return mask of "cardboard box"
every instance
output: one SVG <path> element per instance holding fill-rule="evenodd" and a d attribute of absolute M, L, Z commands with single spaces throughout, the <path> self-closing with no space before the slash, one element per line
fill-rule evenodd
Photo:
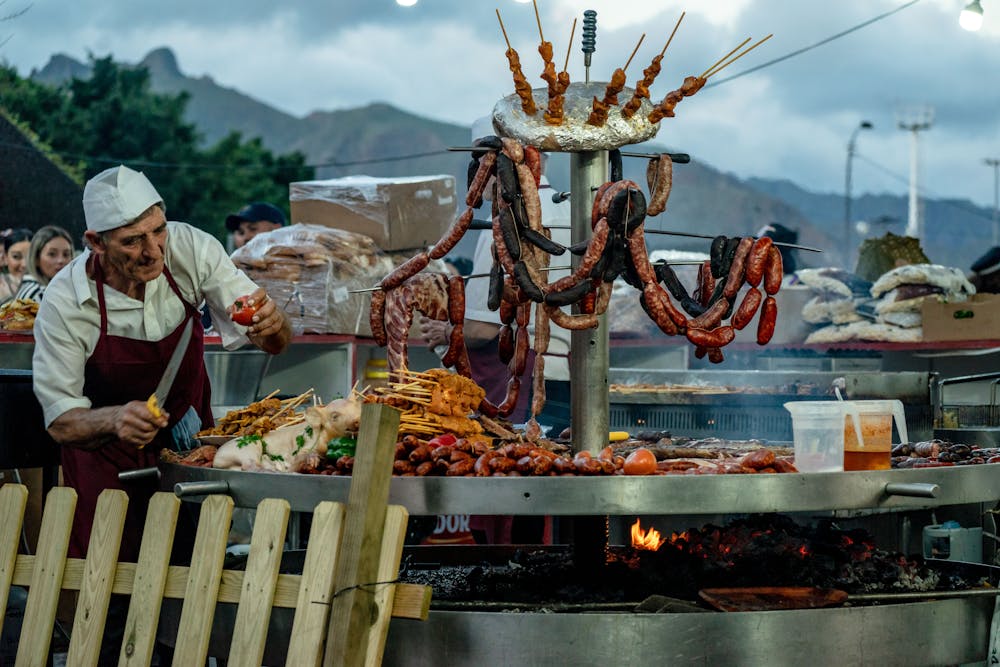
<path fill-rule="evenodd" d="M 455 179 L 449 175 L 386 178 L 355 176 L 336 179 L 296 182 L 290 184 L 290 204 L 292 223 L 306 223 L 317 224 L 363 234 L 372 238 L 382 250 L 396 250 L 424 247 L 437 243 L 456 217 Z"/>
<path fill-rule="evenodd" d="M 932 297 L 925 298 L 922 305 L 923 337 L 924 341 L 995 340 L 1000 339 L 1000 294 L 979 293 L 972 296 L 965 302 L 941 302 Z"/>

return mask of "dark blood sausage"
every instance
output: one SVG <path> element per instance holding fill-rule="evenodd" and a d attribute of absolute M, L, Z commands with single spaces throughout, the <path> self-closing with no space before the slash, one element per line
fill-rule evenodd
<path fill-rule="evenodd" d="M 503 280 L 504 276 L 502 267 L 497 259 L 491 265 L 488 293 L 487 306 L 490 311 L 495 311 L 499 308 L 503 293 Z"/>
<path fill-rule="evenodd" d="M 632 181 L 621 181 L 626 187 L 615 191 L 610 200 L 606 217 L 610 226 L 617 231 L 624 229 L 627 234 L 629 229 L 634 228 L 642 223 L 646 215 L 646 202 L 645 197 L 639 188 Z"/>
<path fill-rule="evenodd" d="M 473 208 L 467 208 L 455 221 L 451 226 L 445 235 L 429 252 L 430 259 L 439 259 L 448 254 L 467 232 L 471 224 L 473 217 Z"/>
<path fill-rule="evenodd" d="M 753 245 L 754 241 L 752 237 L 746 237 L 741 240 L 735 253 L 725 283 L 723 291 L 723 296 L 731 301 L 733 301 L 744 281 L 746 260 Z"/>
<path fill-rule="evenodd" d="M 710 260 L 711 274 L 713 278 L 718 279 L 724 275 L 723 266 L 727 241 L 727 236 L 720 235 L 715 237 L 711 243 L 710 256 Z"/>
<path fill-rule="evenodd" d="M 757 343 L 760 345 L 766 345 L 773 336 L 776 323 L 777 313 L 777 306 L 776 301 L 773 296 L 768 296 L 764 301 L 761 311 L 757 332 Z"/>
<path fill-rule="evenodd" d="M 768 295 L 775 295 L 780 289 L 783 276 L 783 267 L 781 254 L 778 248 L 772 245 L 768 250 L 768 260 L 766 264 L 764 278 L 764 284 L 765 290 Z"/>
<path fill-rule="evenodd" d="M 531 172 L 534 179 L 536 190 L 540 184 L 541 170 L 541 153 L 535 146 L 524 146 L 524 162 L 528 167 Z"/>
<path fill-rule="evenodd" d="M 513 275 L 518 285 L 524 292 L 531 301 L 540 302 L 544 301 L 544 294 L 537 284 L 530 277 L 526 263 L 522 260 L 515 262 L 514 266 Z"/>
<path fill-rule="evenodd" d="M 660 329 L 664 333 L 668 335 L 676 335 L 678 332 L 677 326 L 669 314 L 663 300 L 660 296 L 662 290 L 657 283 L 649 283 L 644 287 L 641 299 L 644 308 L 654 322 Z"/>
<path fill-rule="evenodd" d="M 576 285 L 557 292 L 550 292 L 545 295 L 544 303 L 558 307 L 567 306 L 578 302 L 586 296 L 592 289 L 591 280 L 588 278 L 581 281 Z"/>
<path fill-rule="evenodd" d="M 380 282 L 380 287 L 384 290 L 390 290 L 395 288 L 411 277 L 423 270 L 428 265 L 430 258 L 427 252 L 421 252 L 408 260 L 395 269 Z"/>
<path fill-rule="evenodd" d="M 521 235 L 525 241 L 529 242 L 548 254 L 558 256 L 564 254 L 567 248 L 558 243 L 553 241 L 543 234 L 529 227 L 521 230 Z"/>
<path fill-rule="evenodd" d="M 724 360 L 724 356 L 721 348 L 712 348 L 708 350 L 708 358 L 711 363 L 716 364 L 720 363 Z"/>
<path fill-rule="evenodd" d="M 699 316 L 687 321 L 686 326 L 690 329 L 714 329 L 721 321 L 726 311 L 729 307 L 729 301 L 724 297 L 709 307 Z"/>
<path fill-rule="evenodd" d="M 691 317 L 697 317 L 701 315 L 706 311 L 706 307 L 701 305 L 697 300 L 689 296 L 680 301 L 681 308 Z"/>
<path fill-rule="evenodd" d="M 709 331 L 704 329 L 688 328 L 686 334 L 689 341 L 696 345 L 703 346 L 707 348 L 720 348 L 731 342 L 735 336 L 735 332 L 732 326 L 722 326 Z"/>
<path fill-rule="evenodd" d="M 590 278 L 600 280 L 603 278 L 604 274 L 608 267 L 613 250 L 610 240 L 606 245 L 600 256 L 591 271 L 589 275 Z"/>
<path fill-rule="evenodd" d="M 506 364 L 513 358 L 515 347 L 515 338 L 513 328 L 509 323 L 501 325 L 498 337 L 498 356 L 501 362 Z"/>
<path fill-rule="evenodd" d="M 503 142 L 497 135 L 486 135 L 477 139 L 473 143 L 473 145 L 477 150 L 472 151 L 474 155 L 481 156 L 488 151 L 500 151 L 503 147 Z"/>
<path fill-rule="evenodd" d="M 755 287 L 751 287 L 746 293 L 740 305 L 732 319 L 732 324 L 737 330 L 741 330 L 751 322 L 759 307 L 763 299 L 761 292 Z"/>
<path fill-rule="evenodd" d="M 517 262 L 521 259 L 521 248 L 516 226 L 511 209 L 508 207 L 502 207 L 499 212 L 495 223 L 499 226 L 505 247 L 512 261 Z"/>
<path fill-rule="evenodd" d="M 380 346 L 384 347 L 387 343 L 387 336 L 385 326 L 385 312 L 386 294 L 383 290 L 379 289 L 371 293 L 370 314 L 370 326 L 375 343 Z"/>
<path fill-rule="evenodd" d="M 508 274 L 513 273 L 514 261 L 508 251 L 503 239 L 503 235 L 500 230 L 500 225 L 495 222 L 490 229 L 493 237 L 493 250 L 504 271 Z"/>
<path fill-rule="evenodd" d="M 755 241 L 746 262 L 745 281 L 753 287 L 757 287 L 760 283 L 763 276 L 768 256 L 768 250 L 773 244 L 771 237 L 761 237 Z"/>
<path fill-rule="evenodd" d="M 688 292 L 677 276 L 673 269 L 669 264 L 664 262 L 655 265 L 656 277 L 658 282 L 662 282 L 670 293 L 676 300 L 681 301 L 689 297 Z"/>
<path fill-rule="evenodd" d="M 517 199 L 519 192 L 518 178 L 515 165 L 507 155 L 501 154 L 496 157 L 496 173 L 500 194 L 504 201 L 511 203 Z"/>
<path fill-rule="evenodd" d="M 608 240 L 602 260 L 606 259 L 602 274 L 597 274 L 596 269 L 591 275 L 596 278 L 600 277 L 605 282 L 612 282 L 620 276 L 625 277 L 629 284 L 638 289 L 642 289 L 643 283 L 638 278 L 632 263 L 628 241 L 620 236 L 614 236 Z M 632 268 L 630 275 L 626 276 L 626 269 Z M 629 280 L 632 275 L 636 276 L 634 281 Z"/>
<path fill-rule="evenodd" d="M 589 245 L 590 241 L 589 239 L 585 239 L 568 247 L 569 252 L 574 255 L 579 256 L 584 255 Z"/>
<path fill-rule="evenodd" d="M 598 323 L 597 315 L 593 314 L 587 314 L 569 315 L 556 306 L 545 305 L 546 312 L 552 322 L 564 329 L 571 330 L 582 330 L 596 327 Z"/>
<path fill-rule="evenodd" d="M 478 167 L 469 184 L 466 200 L 466 205 L 474 209 L 479 208 L 482 204 L 484 191 L 487 185 L 496 165 L 497 155 L 495 152 L 488 152 L 479 159 Z"/>
<path fill-rule="evenodd" d="M 442 365 L 446 367 L 451 367 L 455 366 L 460 356 L 465 348 L 463 325 L 460 321 L 452 327 L 449 339 L 449 347 L 442 359 Z"/>
<path fill-rule="evenodd" d="M 619 149 L 613 149 L 609 151 L 609 180 L 613 182 L 623 180 L 623 169 L 622 156 Z"/>
<path fill-rule="evenodd" d="M 505 399 L 497 408 L 497 415 L 503 417 L 509 416 L 514 410 L 516 406 L 520 387 L 520 377 L 514 376 L 508 380 L 507 391 Z"/>
<path fill-rule="evenodd" d="M 514 355 L 508 365 L 509 370 L 512 376 L 519 377 L 525 373 L 529 346 L 529 337 L 527 327 L 520 326 L 517 330 L 515 336 L 515 350 Z"/>
<path fill-rule="evenodd" d="M 464 278 L 460 275 L 450 277 L 448 283 L 448 313 L 450 324 L 458 324 L 464 322 L 465 306 L 465 291 Z"/>
<path fill-rule="evenodd" d="M 649 216 L 657 216 L 665 210 L 672 186 L 672 160 L 668 154 L 661 154 L 658 159 L 651 160 L 647 168 L 647 183 L 650 179 L 650 174 L 652 170 L 654 181 L 650 184 L 650 201 L 646 211 Z"/>

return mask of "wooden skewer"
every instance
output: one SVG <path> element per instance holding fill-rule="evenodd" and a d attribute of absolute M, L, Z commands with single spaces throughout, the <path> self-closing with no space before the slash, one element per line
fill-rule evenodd
<path fill-rule="evenodd" d="M 504 38 L 508 47 L 508 50 L 512 50 L 512 48 L 507 34 L 498 8 L 497 7 L 496 13 Z"/>
<path fill-rule="evenodd" d="M 540 39 L 543 43 L 545 41 L 543 34 L 536 0 L 532 0 L 536 17 L 536 21 L 538 25 Z"/>
<path fill-rule="evenodd" d="M 645 33 L 643 33 L 640 38 L 637 44 L 629 58 L 623 68 L 622 67 L 623 71 L 627 69 L 631 61 L 636 53 L 638 49 L 645 37 Z"/>
<path fill-rule="evenodd" d="M 704 77 L 707 78 L 713 76 L 723 69 L 728 66 L 754 49 L 772 37 L 774 34 L 770 34 L 749 47 L 745 50 L 726 62 L 714 69 Z"/>
<path fill-rule="evenodd" d="M 662 58 L 670 44 L 686 13 L 683 11 L 665 45 L 659 55 Z"/>
<path fill-rule="evenodd" d="M 706 70 L 699 78 L 705 78 L 707 74 L 741 48 L 748 42 L 750 41 L 751 37 L 749 37 L 741 43 L 731 51 L 721 58 L 715 63 Z"/>
<path fill-rule="evenodd" d="M 266 396 L 262 398 L 257 402 L 260 402 L 272 398 L 277 395 L 280 391 L 280 389 L 276 389 Z"/>
<path fill-rule="evenodd" d="M 577 22 L 577 18 L 574 18 L 571 30 L 571 34 L 569 40 L 566 56 L 564 63 L 563 72 L 567 70 L 568 65 L 568 61 L 572 47 L 573 39 L 575 32 L 575 27 Z"/>

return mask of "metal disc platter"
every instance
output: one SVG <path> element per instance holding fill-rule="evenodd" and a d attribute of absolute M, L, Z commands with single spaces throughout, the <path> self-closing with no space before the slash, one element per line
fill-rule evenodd
<path fill-rule="evenodd" d="M 563 123 L 559 125 L 551 125 L 545 121 L 544 112 L 548 104 L 547 88 L 539 88 L 532 91 L 538 111 L 532 116 L 525 115 L 521 107 L 521 100 L 515 93 L 498 101 L 493 111 L 493 124 L 498 133 L 546 151 L 571 152 L 609 150 L 649 140 L 657 134 L 660 125 L 650 123 L 647 117 L 654 107 L 644 98 L 637 112 L 628 120 L 621 115 L 621 108 L 631 97 L 634 90 L 626 86 L 618 96 L 620 105 L 611 107 L 605 125 L 598 127 L 585 123 L 592 112 L 593 98 L 602 99 L 607 84 L 602 82 L 580 83 L 570 83 L 565 95 Z"/>

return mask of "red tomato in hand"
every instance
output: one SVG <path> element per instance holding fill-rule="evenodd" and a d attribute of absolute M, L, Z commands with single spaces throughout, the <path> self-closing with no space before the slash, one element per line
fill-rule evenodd
<path fill-rule="evenodd" d="M 233 311 L 231 315 L 231 319 L 238 324 L 245 326 L 250 326 L 253 321 L 252 319 L 257 310 L 256 305 L 252 306 L 248 304 L 248 297 L 242 297 L 234 302 L 233 307 Z"/>
<path fill-rule="evenodd" d="M 646 448 L 640 447 L 635 450 L 625 459 L 623 471 L 627 475 L 650 475 L 655 473 L 657 469 L 657 462 L 654 454 Z"/>

